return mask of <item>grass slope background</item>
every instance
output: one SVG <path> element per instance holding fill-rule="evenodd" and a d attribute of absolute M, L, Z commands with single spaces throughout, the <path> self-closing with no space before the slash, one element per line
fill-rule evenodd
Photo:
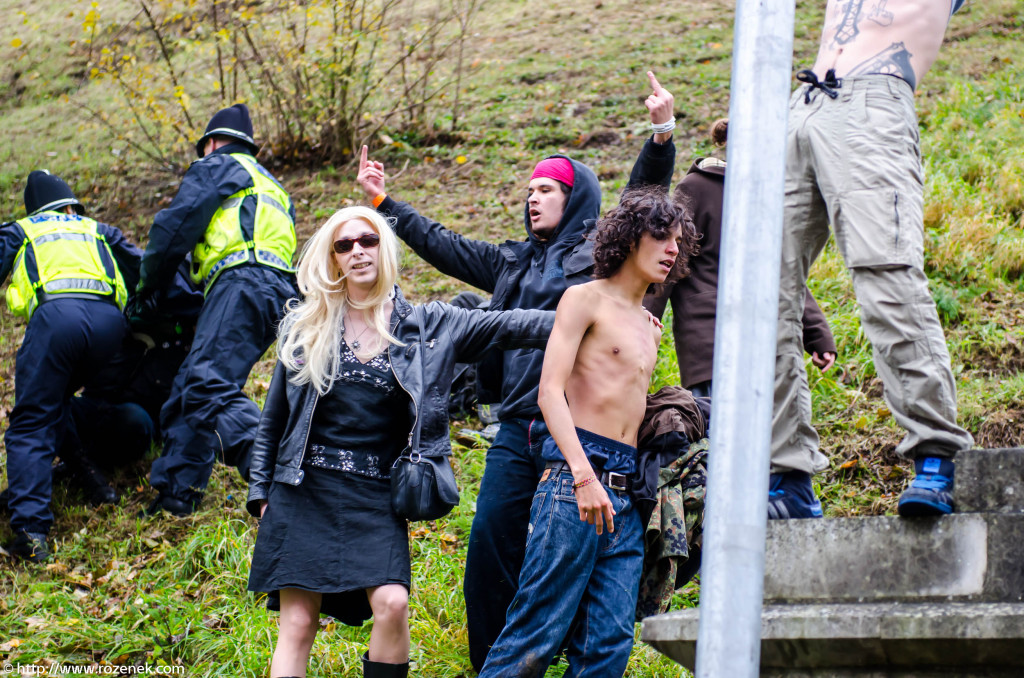
<path fill-rule="evenodd" d="M 465 124 L 453 134 L 392 131 L 373 153 L 394 173 L 389 192 L 466 236 L 491 240 L 521 237 L 525 177 L 538 157 L 564 151 L 594 168 L 602 182 L 605 209 L 614 203 L 646 134 L 644 70 L 651 67 L 676 97 L 678 180 L 694 155 L 708 155 L 707 125 L 728 111 L 732 3 L 704 1 L 664 3 L 617 0 L 566 0 L 553 6 L 516 0 L 491 0 L 476 22 L 464 84 Z M 59 486 L 55 491 L 54 561 L 45 569 L 0 561 L 0 657 L 23 664 L 57 662 L 182 665 L 189 676 L 266 675 L 277 621 L 245 589 L 255 526 L 242 509 L 246 488 L 231 469 L 216 468 L 202 511 L 187 519 L 136 520 L 135 514 L 153 495 L 145 480 L 146 464 L 118 475 L 123 505 L 90 510 Z M 1019 0 L 969 2 L 953 19 L 940 57 L 917 94 L 926 171 L 926 265 L 944 325 L 959 390 L 961 420 L 983 446 L 1019 445 L 1024 403 L 1024 230 L 1024 120 L 1024 44 L 1019 40 L 1024 4 Z M 91 3 L 41 1 L 29 6 L 0 0 L 0 212 L 5 219 L 23 216 L 21 193 L 27 172 L 44 166 L 66 178 L 94 216 L 123 229 L 141 246 L 153 216 L 173 195 L 180 177 L 153 168 L 82 111 L 109 103 L 111 92 L 88 79 L 82 25 Z M 837 368 L 824 376 L 811 369 L 816 423 L 832 467 L 816 479 L 828 516 L 890 513 L 911 469 L 892 453 L 901 435 L 886 407 L 859 321 L 848 276 L 831 242 L 812 272 L 811 287 L 834 328 L 840 355 Z M 466 547 L 486 447 L 472 438 L 459 437 L 455 456 L 463 503 L 448 519 L 413 527 L 412 638 L 416 676 L 469 676 L 461 582 Z M 360 199 L 351 165 L 276 164 L 273 169 L 295 199 L 301 240 L 338 207 Z M 310 676 L 356 675 L 371 625 L 353 629 L 325 621 L 312 652 Z M 415 301 L 447 298 L 465 288 L 405 252 L 403 287 Z M 5 313 L 0 316 L 0 412 L 5 418 L 14 401 L 14 359 L 25 325 Z M 824 3 L 802 1 L 798 3 L 794 69 L 812 64 Z M 678 675 L 678 667 L 639 643 L 630 662 L 629 677 Z M 670 337 L 666 332 L 653 387 L 678 380 Z M 100 0 L 96 5 L 106 20 L 127 20 L 138 8 L 127 0 Z M 262 401 L 273 362 L 260 362 L 246 389 Z M 205 121 L 218 105 L 212 100 L 193 102 L 195 116 Z M 677 605 L 694 605 L 698 589 L 692 584 L 677 599 Z M 187 164 L 192 148 L 180 148 L 181 163 Z M 11 535 L 4 522 L 0 540 Z"/>

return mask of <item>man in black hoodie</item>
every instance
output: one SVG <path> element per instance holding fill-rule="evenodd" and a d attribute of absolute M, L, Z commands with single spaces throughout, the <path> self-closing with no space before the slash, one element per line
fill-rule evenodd
<path fill-rule="evenodd" d="M 367 160 L 364 146 L 358 181 L 379 213 L 396 218 L 395 232 L 419 255 L 439 270 L 491 294 L 490 310 L 523 309 L 554 310 L 567 287 L 590 280 L 593 242 L 586 238 L 600 212 L 600 186 L 594 173 L 585 165 L 557 154 L 539 162 L 530 179 L 524 213 L 527 239 L 496 244 L 466 238 L 418 214 L 409 204 L 395 201 L 385 193 L 383 164 Z M 489 451 L 470 537 L 464 585 L 471 661 L 478 671 L 505 623 L 506 610 L 515 595 L 525 550 L 530 506 L 543 466 L 538 446 L 547 433 L 536 401 L 543 350 L 505 350 L 500 362 L 502 368 L 500 430 Z"/>
<path fill-rule="evenodd" d="M 396 218 L 395 231 L 417 254 L 442 272 L 491 293 L 490 310 L 523 309 L 555 310 L 566 287 L 591 280 L 593 265 L 593 242 L 589 238 L 600 212 L 600 184 L 590 168 L 559 154 L 538 162 L 530 178 L 524 210 L 526 241 L 509 240 L 499 245 L 468 239 L 418 214 L 409 204 L 395 201 L 386 194 L 383 164 L 369 160 L 363 147 L 358 181 L 375 208 L 382 214 Z M 480 672 L 488 652 L 505 625 L 507 608 L 515 596 L 525 550 L 531 502 L 544 467 L 539 448 L 548 435 L 537 401 L 543 350 L 505 350 L 493 364 L 501 368 L 500 430 L 488 452 L 469 541 L 464 586 L 471 663 Z M 647 76 L 654 90 L 644 103 L 656 123 L 672 114 L 672 100 L 648 71 Z M 663 167 L 634 167 L 627 188 L 659 184 Z M 666 135 L 654 134 L 646 142 L 643 153 L 662 159 Z"/>

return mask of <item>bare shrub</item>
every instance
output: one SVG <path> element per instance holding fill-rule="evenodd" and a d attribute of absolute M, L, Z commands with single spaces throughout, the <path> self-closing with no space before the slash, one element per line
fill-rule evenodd
<path fill-rule="evenodd" d="M 439 115 L 449 117 L 453 130 L 459 120 L 459 88 L 464 69 L 466 43 L 482 0 L 138 0 L 139 11 L 128 23 L 106 25 L 95 39 L 96 21 L 90 27 L 90 78 L 110 84 L 110 103 L 91 113 L 137 151 L 165 169 L 181 169 L 181 154 L 201 133 L 205 122 L 216 109 L 242 101 L 250 107 L 267 156 L 337 161 L 350 159 L 356 149 L 382 131 L 430 134 Z"/>

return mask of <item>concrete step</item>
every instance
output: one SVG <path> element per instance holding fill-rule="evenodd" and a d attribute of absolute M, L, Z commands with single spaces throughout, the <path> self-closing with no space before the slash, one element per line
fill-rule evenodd
<path fill-rule="evenodd" d="M 998 513 L 1024 513 L 1024 448 L 973 450 L 961 453 L 956 458 L 956 484 L 954 490 L 956 510 L 961 513 L 993 512 Z"/>
<path fill-rule="evenodd" d="M 762 616 L 761 675 L 776 678 L 817 678 L 925 677 L 1024 676 L 1024 603 L 857 603 L 847 604 L 767 605 Z M 670 612 L 644 621 L 640 638 L 692 671 L 694 667 L 698 618 L 698 609 Z"/>
<path fill-rule="evenodd" d="M 960 678 L 1024 676 L 1024 449 L 971 450 L 957 455 L 956 514 L 927 520 L 890 517 L 780 521 L 768 522 L 764 588 L 765 606 L 762 618 L 761 675 L 775 678 Z M 699 612 L 695 609 L 669 613 L 644 620 L 641 638 L 685 666 L 693 669 Z"/>
<path fill-rule="evenodd" d="M 820 603 L 901 601 L 1024 602 L 1024 514 L 956 514 L 934 519 L 906 519 L 887 517 L 778 521 L 768 521 L 764 590 L 765 602 Z"/>

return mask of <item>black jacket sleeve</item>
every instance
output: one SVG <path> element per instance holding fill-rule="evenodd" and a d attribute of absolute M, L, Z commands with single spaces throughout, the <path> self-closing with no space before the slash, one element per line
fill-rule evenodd
<path fill-rule="evenodd" d="M 805 351 L 809 354 L 817 353 L 820 357 L 823 353 L 837 353 L 836 344 L 829 325 L 821 309 L 808 288 L 806 292 L 803 319 L 803 339 Z"/>
<path fill-rule="evenodd" d="M 283 364 L 279 359 L 274 372 L 257 429 L 252 451 L 249 481 L 249 490 L 246 506 L 249 513 L 255 517 L 260 517 L 260 503 L 267 499 L 277 458 L 278 447 L 284 434 L 290 413 L 287 396 L 288 374 Z"/>
<path fill-rule="evenodd" d="M 493 346 L 503 350 L 521 348 L 545 348 L 554 322 L 555 311 L 527 310 L 519 309 L 504 311 L 486 311 L 475 309 L 462 309 L 438 302 L 438 307 L 444 310 L 451 339 L 456 351 L 456 362 L 475 363 Z"/>
<path fill-rule="evenodd" d="M 669 189 L 674 169 L 676 150 L 672 139 L 663 144 L 654 143 L 652 135 L 645 143 L 632 169 L 626 190 L 642 186 L 659 185 Z"/>
<path fill-rule="evenodd" d="M 444 227 L 440 224 L 422 216 L 410 205 L 387 197 L 377 209 L 384 217 L 394 217 L 394 232 L 423 259 L 442 272 L 489 293 L 493 293 L 506 259 L 496 245 L 483 241 L 469 239 Z"/>
<path fill-rule="evenodd" d="M 223 200 L 242 189 L 252 186 L 252 180 L 244 168 L 229 155 L 215 153 L 192 164 L 186 174 L 172 203 L 156 215 L 142 259 L 138 292 L 139 296 L 147 296 L 169 283 L 180 263 L 202 238 L 211 219 Z"/>
<path fill-rule="evenodd" d="M 25 238 L 25 235 L 21 228 L 14 222 L 10 222 L 0 226 L 0 284 L 2 284 L 10 273 L 13 267 L 18 252 Z"/>
<path fill-rule="evenodd" d="M 142 251 L 128 240 L 118 229 L 103 223 L 98 223 L 98 231 L 103 236 L 111 250 L 129 293 L 136 289 L 139 279 L 139 274 L 142 255 Z"/>

